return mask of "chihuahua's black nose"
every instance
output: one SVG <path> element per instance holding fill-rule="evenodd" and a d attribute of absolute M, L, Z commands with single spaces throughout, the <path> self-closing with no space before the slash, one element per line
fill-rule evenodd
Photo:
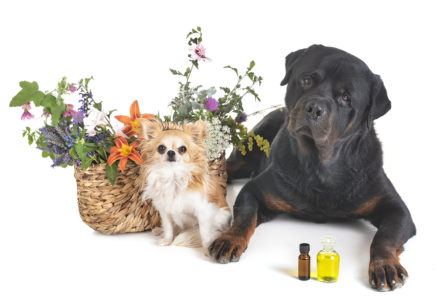
<path fill-rule="evenodd" d="M 175 161 L 175 151 L 171 150 L 170 149 L 167 153 L 168 159 L 168 161 Z"/>

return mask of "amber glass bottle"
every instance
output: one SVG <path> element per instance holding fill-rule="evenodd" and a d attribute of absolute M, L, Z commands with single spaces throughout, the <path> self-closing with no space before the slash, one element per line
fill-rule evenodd
<path fill-rule="evenodd" d="M 308 253 L 309 253 L 310 249 L 310 245 L 306 243 L 302 243 L 299 247 L 300 251 L 300 254 L 298 258 L 298 278 L 301 280 L 309 280 L 310 278 L 310 257 Z"/>

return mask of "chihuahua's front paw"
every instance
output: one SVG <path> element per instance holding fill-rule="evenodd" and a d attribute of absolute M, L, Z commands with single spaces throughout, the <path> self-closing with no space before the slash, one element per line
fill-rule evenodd
<path fill-rule="evenodd" d="M 209 258 L 210 257 L 210 253 L 208 248 L 206 247 L 202 247 L 202 251 L 204 255 L 205 256 Z"/>
<path fill-rule="evenodd" d="M 163 232 L 163 228 L 161 227 L 156 227 L 152 229 L 152 231 L 153 235 L 158 236 L 162 236 Z"/>
<path fill-rule="evenodd" d="M 171 245 L 172 241 L 173 241 L 172 238 L 162 238 L 159 243 L 159 245 L 163 246 L 167 246 Z"/>

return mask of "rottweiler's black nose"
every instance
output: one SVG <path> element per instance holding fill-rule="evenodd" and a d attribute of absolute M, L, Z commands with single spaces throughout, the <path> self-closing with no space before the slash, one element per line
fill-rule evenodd
<path fill-rule="evenodd" d="M 321 101 L 317 100 L 311 100 L 306 104 L 305 109 L 306 115 L 310 118 L 315 121 L 319 120 L 321 117 L 327 113 L 327 109 L 325 104 Z"/>
<path fill-rule="evenodd" d="M 175 161 L 175 151 L 171 150 L 170 149 L 167 153 L 168 159 L 168 161 Z"/>

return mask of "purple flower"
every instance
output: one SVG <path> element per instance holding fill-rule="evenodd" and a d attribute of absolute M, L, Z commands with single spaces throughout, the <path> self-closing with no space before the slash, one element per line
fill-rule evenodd
<path fill-rule="evenodd" d="M 218 104 L 217 100 L 211 97 L 205 100 L 205 108 L 210 111 L 212 112 L 213 111 L 217 110 L 218 106 Z"/>
<path fill-rule="evenodd" d="M 69 88 L 70 92 L 73 93 L 77 91 L 77 87 L 73 86 L 75 85 L 70 85 Z"/>
<path fill-rule="evenodd" d="M 242 123 L 246 121 L 248 116 L 247 115 L 245 112 L 241 112 L 240 115 L 239 113 L 235 119 L 236 122 L 238 123 Z"/>
<path fill-rule="evenodd" d="M 72 122 L 76 124 L 83 123 L 83 121 L 85 117 L 85 115 L 83 111 L 81 111 L 77 112 L 78 113 L 72 115 Z"/>
<path fill-rule="evenodd" d="M 191 57 L 195 60 L 199 61 L 201 60 L 205 62 L 207 61 L 211 61 L 211 59 L 207 57 L 206 57 L 205 53 L 206 49 L 200 44 L 195 45 L 197 46 L 192 46 L 190 47 Z"/>

